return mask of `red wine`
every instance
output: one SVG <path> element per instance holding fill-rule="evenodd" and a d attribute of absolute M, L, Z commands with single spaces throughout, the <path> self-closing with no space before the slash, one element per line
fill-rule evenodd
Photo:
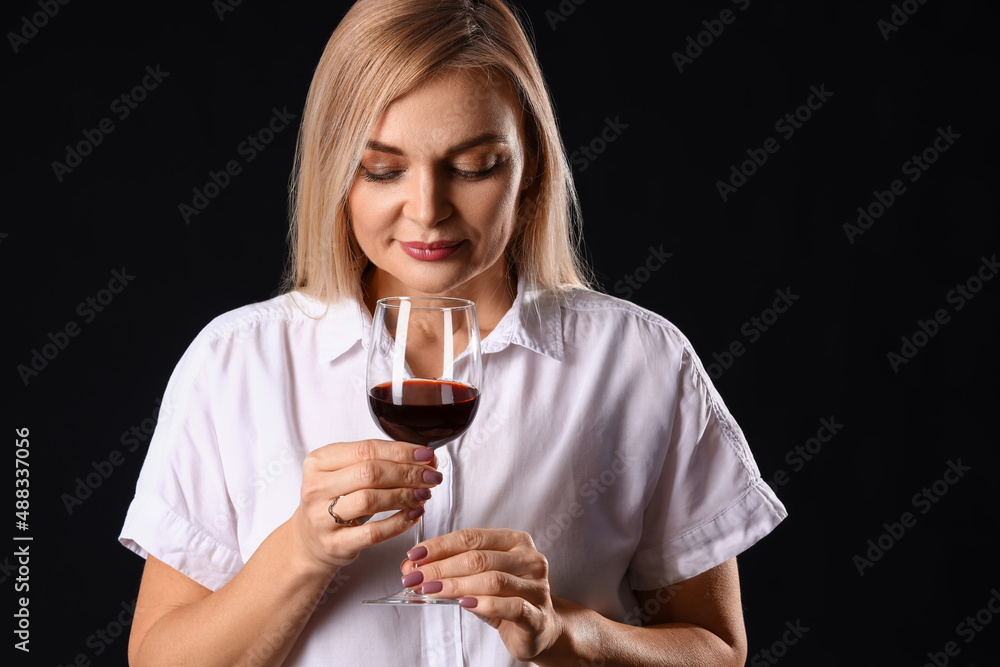
<path fill-rule="evenodd" d="M 479 390 L 463 383 L 435 380 L 404 380 L 402 390 L 402 404 L 394 404 L 392 400 L 392 382 L 383 383 L 371 388 L 369 395 L 369 408 L 375 420 L 390 438 L 433 448 L 442 445 L 463 434 L 471 423 L 477 411 Z"/>

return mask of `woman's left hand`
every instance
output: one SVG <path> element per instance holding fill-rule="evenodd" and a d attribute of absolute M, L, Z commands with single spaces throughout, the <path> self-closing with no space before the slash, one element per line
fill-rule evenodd
<path fill-rule="evenodd" d="M 408 558 L 402 563 L 403 585 L 437 597 L 458 599 L 460 604 L 497 629 L 507 649 L 515 659 L 527 662 L 553 646 L 562 633 L 562 623 L 554 608 L 548 578 L 549 571 L 546 557 L 536 549 L 530 534 L 506 529 L 464 529 L 449 534 L 429 539 L 407 552 Z"/>

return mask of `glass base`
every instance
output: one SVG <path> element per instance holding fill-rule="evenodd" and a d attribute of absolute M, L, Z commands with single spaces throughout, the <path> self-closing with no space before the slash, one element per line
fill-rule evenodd
<path fill-rule="evenodd" d="M 415 592 L 409 589 L 405 589 L 397 593 L 377 600 L 364 600 L 363 604 L 411 605 L 458 605 L 458 599 L 437 598 Z"/>

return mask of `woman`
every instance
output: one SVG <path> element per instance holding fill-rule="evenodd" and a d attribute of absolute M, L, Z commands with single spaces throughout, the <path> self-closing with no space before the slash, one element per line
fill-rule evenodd
<path fill-rule="evenodd" d="M 634 305 L 588 290 L 570 236 L 577 202 L 543 79 L 525 34 L 503 0 L 362 0 L 351 9 L 328 43 L 311 85 L 300 135 L 294 196 L 293 289 L 280 297 L 225 314 L 200 333 L 174 372 L 120 541 L 147 558 L 129 648 L 131 664 L 442 664 L 744 664 L 746 651 L 735 557 L 780 523 L 785 510 L 761 479 L 746 444 L 685 338 L 665 320 Z M 375 301 L 387 295 L 452 295 L 476 301 L 483 338 L 485 389 L 476 423 L 463 438 L 435 451 L 381 438 L 365 407 L 365 333 Z M 362 607 L 359 601 L 395 591 L 397 567 L 405 585 L 460 601 L 463 609 Z M 408 528 L 424 513 L 428 540 L 413 548 Z"/>

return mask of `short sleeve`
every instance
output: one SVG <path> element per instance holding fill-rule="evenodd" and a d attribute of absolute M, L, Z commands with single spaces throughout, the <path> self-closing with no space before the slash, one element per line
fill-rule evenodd
<path fill-rule="evenodd" d="M 122 544 L 144 558 L 150 554 L 211 590 L 217 590 L 236 574 L 242 565 L 235 529 L 235 511 L 226 490 L 224 471 L 211 412 L 213 405 L 212 369 L 205 368 L 211 363 L 213 341 L 207 330 L 199 335 L 181 358 L 169 381 L 162 401 L 156 426 L 119 539 Z"/>
<path fill-rule="evenodd" d="M 642 520 L 642 536 L 629 568 L 630 584 L 634 590 L 658 589 L 698 575 L 738 555 L 773 530 L 787 515 L 786 510 L 760 475 L 743 434 L 708 378 L 702 365 L 685 339 L 685 350 L 676 373 L 677 383 L 669 437 L 658 479 Z"/>

